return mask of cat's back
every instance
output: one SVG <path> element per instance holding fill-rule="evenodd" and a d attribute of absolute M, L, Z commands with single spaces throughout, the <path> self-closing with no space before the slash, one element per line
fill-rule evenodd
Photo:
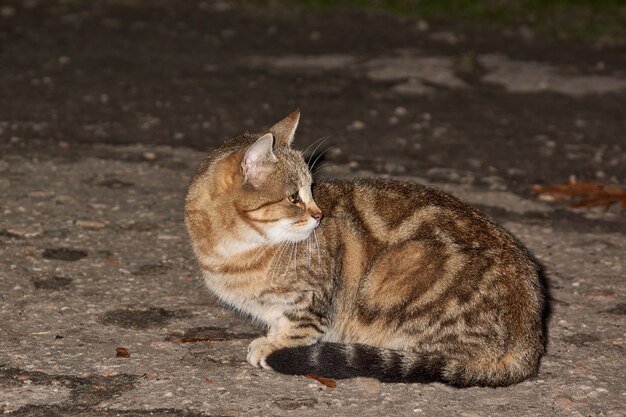
<path fill-rule="evenodd" d="M 450 244 L 480 248 L 506 247 L 525 251 L 513 236 L 470 205 L 445 192 L 412 182 L 380 178 L 347 180 L 325 180 L 315 184 L 313 188 L 314 197 L 326 217 L 348 220 L 356 224 L 364 233 L 382 242 L 391 243 L 408 239 L 435 235 L 448 239 Z"/>
<path fill-rule="evenodd" d="M 314 184 L 313 189 L 315 196 L 325 208 L 333 210 L 346 209 L 348 202 L 367 200 L 379 211 L 384 213 L 392 209 L 399 214 L 405 214 L 427 206 L 434 206 L 462 211 L 468 211 L 475 212 L 476 210 L 451 195 L 439 190 L 416 183 L 407 181 L 385 178 L 357 178 L 353 179 L 343 179 L 323 180 Z"/>

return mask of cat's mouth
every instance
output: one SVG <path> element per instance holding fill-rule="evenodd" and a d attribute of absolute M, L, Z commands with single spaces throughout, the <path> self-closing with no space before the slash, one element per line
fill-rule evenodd
<path fill-rule="evenodd" d="M 319 221 L 312 218 L 311 219 L 305 220 L 299 220 L 292 223 L 292 226 L 299 227 L 305 227 L 313 229 L 317 227 L 319 225 Z"/>
<path fill-rule="evenodd" d="M 307 220 L 300 220 L 292 223 L 291 228 L 290 226 L 290 231 L 298 241 L 303 240 L 309 237 L 316 227 L 317 228 L 319 225 L 319 221 L 312 218 Z"/>

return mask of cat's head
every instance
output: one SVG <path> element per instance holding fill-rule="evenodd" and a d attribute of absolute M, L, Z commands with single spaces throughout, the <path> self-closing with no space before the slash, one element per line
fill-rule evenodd
<path fill-rule="evenodd" d="M 299 120 L 300 112 L 294 112 L 264 132 L 257 134 L 247 134 L 233 139 L 220 148 L 209 162 L 209 166 L 194 180 L 188 198 L 188 209 L 196 207 L 201 194 L 208 194 L 212 197 L 203 204 L 205 210 L 212 210 L 213 230 L 230 225 L 231 233 L 236 233 L 239 240 L 246 240 L 261 243 L 278 243 L 286 241 L 300 241 L 309 237 L 322 218 L 322 213 L 313 199 L 311 191 L 312 178 L 308 166 L 301 153 L 291 147 Z M 194 193 L 194 187 L 198 189 L 201 182 L 203 191 Z"/>

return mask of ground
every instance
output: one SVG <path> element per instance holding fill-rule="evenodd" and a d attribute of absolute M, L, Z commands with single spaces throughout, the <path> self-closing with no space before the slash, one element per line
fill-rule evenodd
<path fill-rule="evenodd" d="M 225 1 L 129 2 L 33 1 L 5 1 L 0 6 L 0 411 L 11 416 L 239 416 L 247 415 L 476 416 L 618 416 L 626 414 L 625 318 L 626 216 L 619 206 L 572 209 L 566 203 L 541 200 L 531 192 L 531 184 L 597 180 L 617 188 L 626 185 L 626 48 L 603 43 L 544 40 L 525 30 L 496 31 L 400 18 L 383 13 L 261 9 Z M 520 238 L 544 266 L 549 289 L 548 346 L 538 376 L 513 387 L 456 389 L 439 384 L 382 384 L 370 379 L 339 380 L 333 389 L 307 378 L 284 376 L 251 367 L 245 360 L 247 344 L 263 331 L 220 305 L 203 286 L 183 226 L 183 200 L 187 185 L 204 154 L 232 134 L 263 129 L 298 107 L 303 117 L 295 143 L 303 149 L 322 137 L 328 137 L 320 149 L 327 149 L 318 177 L 393 176 L 442 188 L 477 206 Z"/>

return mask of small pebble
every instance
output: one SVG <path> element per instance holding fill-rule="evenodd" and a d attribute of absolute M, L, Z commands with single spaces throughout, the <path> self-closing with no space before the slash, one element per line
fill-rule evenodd
<path fill-rule="evenodd" d="M 338 157 L 339 156 L 343 153 L 342 149 L 337 147 L 333 147 L 328 150 L 326 154 L 329 159 L 333 159 Z"/>
<path fill-rule="evenodd" d="M 560 407 L 564 409 L 569 410 L 571 409 L 574 403 L 572 399 L 568 396 L 563 394 L 559 394 L 554 397 L 554 402 Z"/>
<path fill-rule="evenodd" d="M 76 220 L 75 225 L 83 228 L 88 229 L 96 230 L 104 228 L 106 225 L 105 223 L 93 220 Z"/>
<path fill-rule="evenodd" d="M 428 22 L 424 20 L 419 20 L 416 25 L 417 29 L 422 32 L 424 32 L 428 31 L 430 27 Z"/>
<path fill-rule="evenodd" d="M 402 116 L 406 115 L 408 111 L 407 110 L 405 107 L 399 106 L 394 109 L 394 114 L 397 116 Z"/>
<path fill-rule="evenodd" d="M 361 121 L 360 120 L 356 120 L 352 122 L 352 124 L 348 127 L 354 130 L 361 130 L 365 128 L 365 124 Z"/>
<path fill-rule="evenodd" d="M 25 239 L 37 237 L 42 234 L 42 230 L 38 229 L 28 229 L 8 228 L 10 229 L 6 229 L 6 234 L 12 237 L 27 238 Z"/>
<path fill-rule="evenodd" d="M 8 18 L 14 16 L 16 12 L 14 7 L 9 6 L 2 6 L 0 9 L 0 16 L 6 18 Z"/>
<path fill-rule="evenodd" d="M 100 375 L 106 377 L 111 377 L 117 375 L 118 375 L 118 371 L 114 369 L 110 368 L 106 369 L 100 372 Z"/>
<path fill-rule="evenodd" d="M 381 384 L 379 380 L 371 378 L 362 377 L 358 377 L 354 381 L 356 385 L 369 394 L 375 394 L 381 391 Z"/>
<path fill-rule="evenodd" d="M 398 163 L 392 162 L 388 162 L 384 164 L 384 170 L 386 173 L 394 175 L 395 174 L 402 174 L 406 173 L 406 167 Z"/>
<path fill-rule="evenodd" d="M 52 197 L 55 195 L 53 192 L 47 191 L 32 191 L 27 194 L 28 198 L 39 199 L 44 199 Z"/>

